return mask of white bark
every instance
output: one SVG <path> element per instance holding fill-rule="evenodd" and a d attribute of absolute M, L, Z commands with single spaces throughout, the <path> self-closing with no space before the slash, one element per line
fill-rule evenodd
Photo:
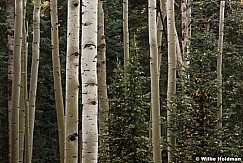
<path fill-rule="evenodd" d="M 129 60 L 129 35 L 128 20 L 128 0 L 123 0 L 123 35 L 124 51 L 124 67 L 128 64 Z"/>
<path fill-rule="evenodd" d="M 98 4 L 98 0 L 94 0 L 92 1 L 88 0 L 84 0 L 82 8 L 83 15 L 82 16 L 82 56 L 81 61 L 82 83 L 82 103 L 83 107 L 82 122 L 82 144 L 83 148 L 82 153 L 82 163 L 93 162 L 97 162 L 98 156 L 98 126 L 97 122 L 98 106 L 97 80 L 97 25 L 98 27 L 97 20 L 98 16 L 97 14 Z"/>
<path fill-rule="evenodd" d="M 162 61 L 162 56 L 163 52 L 162 45 L 162 38 L 164 30 L 165 30 L 163 26 L 163 22 L 165 22 L 164 19 L 165 21 L 166 13 L 166 0 L 160 0 L 160 9 L 162 13 L 159 13 L 158 17 L 157 18 L 157 35 L 158 51 L 159 54 L 158 59 L 158 72 L 160 72 L 160 69 Z"/>
<path fill-rule="evenodd" d="M 25 148 L 24 144 L 25 131 L 26 123 L 25 125 L 26 119 L 25 121 L 26 115 L 26 102 L 28 97 L 27 96 L 27 56 L 28 52 L 27 33 L 27 29 L 26 13 L 26 0 L 23 0 L 23 16 L 22 33 L 23 37 L 22 38 L 21 57 L 21 82 L 20 101 L 20 107 L 19 131 L 20 129 L 19 138 L 20 139 L 19 146 L 19 162 L 23 162 L 24 160 L 24 152 Z"/>
<path fill-rule="evenodd" d="M 191 36 L 191 0 L 182 0 L 181 5 L 182 23 L 182 59 L 183 63 L 182 63 L 185 68 L 187 68 L 190 63 L 189 60 L 189 48 L 190 42 L 189 40 Z M 188 78 L 190 77 L 185 77 Z"/>
<path fill-rule="evenodd" d="M 106 76 L 106 45 L 104 31 L 104 17 L 103 4 L 102 0 L 99 0 L 98 3 L 98 35 L 97 42 L 98 46 L 97 57 L 97 68 L 98 88 L 98 97 L 99 105 L 99 134 L 102 135 L 106 132 L 107 128 L 105 125 L 105 124 L 108 119 L 108 112 L 109 108 L 107 91 Z M 104 141 L 106 140 L 100 140 L 100 146 L 104 146 L 105 142 Z"/>
<path fill-rule="evenodd" d="M 8 15 L 7 19 L 7 23 L 9 24 L 10 29 L 10 33 L 8 36 L 8 117 L 9 135 L 9 162 L 11 163 L 11 155 L 12 133 L 12 95 L 12 89 L 13 71 L 13 60 L 14 42 L 14 34 L 13 36 L 14 30 L 14 19 L 15 5 L 14 0 L 8 0 L 10 1 L 5 0 L 6 6 L 6 11 Z"/>
<path fill-rule="evenodd" d="M 173 162 L 175 161 L 172 155 L 172 150 L 175 145 L 175 138 L 173 137 L 171 128 L 173 128 L 173 121 L 171 116 L 173 112 L 172 107 L 173 96 L 175 95 L 176 91 L 176 34 L 175 27 L 174 8 L 174 0 L 170 0 L 172 1 L 167 1 L 167 24 L 168 44 L 168 78 L 167 97 L 167 108 L 168 106 L 167 115 L 167 120 L 169 124 L 170 128 L 167 129 L 167 140 L 169 144 L 168 149 L 168 162 Z"/>
<path fill-rule="evenodd" d="M 21 56 L 22 36 L 22 26 L 23 18 L 22 20 L 23 6 L 23 1 L 21 0 L 15 0 L 15 14 L 14 35 L 14 41 L 13 62 L 13 73 L 12 94 L 12 122 L 11 131 L 12 129 L 11 144 L 11 163 L 18 163 L 19 161 L 19 105 L 20 97 L 21 77 Z"/>
<path fill-rule="evenodd" d="M 66 104 L 66 127 L 65 125 L 66 131 L 66 162 L 71 163 L 76 163 L 78 160 L 78 103 L 79 81 L 79 57 L 80 53 L 79 48 L 80 16 L 80 0 L 68 0 L 68 17 L 67 40 L 67 45 L 66 78 Z"/>
<path fill-rule="evenodd" d="M 218 49 L 217 67 L 217 77 L 219 89 L 218 88 L 217 99 L 217 106 L 219 109 L 218 117 L 220 120 L 218 124 L 219 127 L 222 127 L 222 94 L 222 63 L 223 47 L 223 43 L 224 25 L 224 17 L 225 1 L 221 1 L 220 6 L 220 14 L 219 31 Z"/>
<path fill-rule="evenodd" d="M 151 100 L 152 120 L 152 141 L 153 155 L 153 159 L 154 163 L 161 163 L 161 150 L 159 144 L 161 132 L 160 127 L 159 121 L 160 113 L 159 92 L 159 74 L 158 69 L 159 71 L 158 62 L 158 52 L 157 35 L 156 14 L 156 1 L 154 0 L 149 0 L 148 3 L 148 11 L 149 35 L 150 55 L 150 64 L 151 84 Z"/>
<path fill-rule="evenodd" d="M 63 96 L 62 92 L 61 73 L 60 66 L 59 45 L 58 26 L 58 17 L 57 4 L 57 0 L 51 0 L 50 3 L 51 23 L 51 30 L 52 50 L 52 56 L 53 70 L 55 97 L 56 108 L 57 116 L 58 127 L 59 143 L 60 161 L 61 163 L 65 163 L 65 130 L 64 111 Z"/>
<path fill-rule="evenodd" d="M 35 0 L 33 15 L 33 33 L 32 52 L 32 57 L 31 74 L 30 83 L 29 98 L 30 124 L 30 159 L 32 158 L 33 146 L 33 141 L 34 127 L 35 117 L 35 113 L 36 105 L 35 107 L 36 100 L 37 84 L 38 74 L 39 60 L 40 32 L 40 11 L 41 5 L 40 7 L 41 1 L 42 0 Z"/>

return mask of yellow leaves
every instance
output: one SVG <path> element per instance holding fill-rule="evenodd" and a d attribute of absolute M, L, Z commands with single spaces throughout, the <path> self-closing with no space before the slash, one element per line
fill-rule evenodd
<path fill-rule="evenodd" d="M 44 1 L 41 5 L 42 8 L 47 7 L 45 6 L 49 5 L 49 1 Z"/>

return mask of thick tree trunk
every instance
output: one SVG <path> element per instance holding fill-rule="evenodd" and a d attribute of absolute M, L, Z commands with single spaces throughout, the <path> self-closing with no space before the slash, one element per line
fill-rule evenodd
<path fill-rule="evenodd" d="M 97 57 L 97 68 L 98 88 L 98 98 L 99 104 L 98 102 L 99 110 L 99 135 L 103 136 L 106 131 L 107 133 L 107 127 L 106 129 L 105 124 L 108 119 L 108 112 L 109 108 L 107 92 L 106 75 L 106 45 L 104 31 L 104 19 L 103 4 L 102 0 L 99 0 L 98 3 L 98 36 L 97 42 L 98 46 Z M 105 145 L 104 139 L 100 139 L 100 145 L 101 147 Z"/>
<path fill-rule="evenodd" d="M 33 142 L 34 126 L 35 118 L 36 100 L 37 84 L 38 74 L 39 60 L 40 32 L 40 13 L 41 5 L 40 7 L 41 1 L 42 0 L 35 0 L 33 15 L 33 33 L 32 52 L 32 57 L 31 74 L 30 81 L 29 96 L 29 100 L 30 126 L 30 157 L 32 160 L 33 146 Z"/>
<path fill-rule="evenodd" d="M 97 78 L 97 25 L 98 27 L 97 21 L 98 15 L 97 11 L 98 7 L 98 0 L 84 0 L 83 2 L 82 9 L 83 13 L 82 18 L 82 56 L 81 61 L 82 83 L 82 103 L 83 107 L 82 122 L 82 148 L 83 146 L 82 155 L 82 163 L 93 162 L 97 162 L 98 156 L 98 126 L 97 121 L 98 115 L 97 117 L 98 111 L 98 101 Z"/>
<path fill-rule="evenodd" d="M 156 1 L 154 0 L 149 0 L 148 5 L 149 33 L 150 54 L 150 64 L 151 84 L 151 100 L 152 120 L 152 141 L 153 155 L 153 159 L 154 163 L 161 163 L 161 150 L 159 144 L 161 132 L 159 121 L 160 114 L 159 85 L 159 74 L 158 69 L 159 71 L 158 64 L 158 52 L 157 35 L 156 14 Z"/>
<path fill-rule="evenodd" d="M 62 91 L 61 74 L 60 65 L 59 46 L 58 26 L 58 17 L 57 4 L 57 0 L 51 0 L 50 3 L 51 23 L 52 52 L 53 73 L 54 81 L 55 98 L 57 117 L 58 127 L 59 143 L 60 161 L 61 163 L 65 163 L 65 130 L 64 111 L 63 96 Z"/>
<path fill-rule="evenodd" d="M 80 0 L 68 0 L 68 17 L 67 40 L 67 45 L 66 78 L 66 127 L 65 125 L 66 131 L 66 162 L 71 163 L 76 163 L 78 160 L 78 103 L 79 81 L 79 57 L 80 53 L 79 48 L 80 16 Z"/>
<path fill-rule="evenodd" d="M 167 1 L 167 24 L 168 44 L 168 78 L 167 97 L 167 119 L 169 126 L 168 130 L 167 128 L 167 132 L 168 150 L 168 162 L 173 162 L 175 161 L 172 154 L 172 151 L 175 145 L 175 139 L 172 132 L 173 128 L 174 124 L 173 126 L 174 121 L 171 116 L 172 116 L 173 112 L 172 104 L 173 98 L 176 92 L 176 38 L 175 27 L 174 8 L 174 0 L 170 0 L 172 1 Z"/>
<path fill-rule="evenodd" d="M 128 20 L 128 0 L 123 0 L 123 35 L 124 51 L 124 67 L 128 64 L 129 60 L 129 35 Z"/>
<path fill-rule="evenodd" d="M 22 36 L 22 26 L 23 18 L 22 20 L 23 14 L 23 1 L 21 0 L 16 0 L 15 3 L 15 14 L 14 35 L 14 41 L 13 62 L 13 73 L 12 94 L 12 126 L 11 131 L 12 129 L 11 144 L 11 162 L 14 163 L 18 163 L 19 161 L 19 105 L 20 97 L 21 77 L 21 56 Z"/>

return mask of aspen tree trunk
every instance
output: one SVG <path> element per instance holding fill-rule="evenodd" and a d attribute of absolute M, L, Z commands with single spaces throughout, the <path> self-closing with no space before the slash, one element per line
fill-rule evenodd
<path fill-rule="evenodd" d="M 80 53 L 79 48 L 80 16 L 80 0 L 68 0 L 68 16 L 67 39 L 67 45 L 66 78 L 66 123 L 66 140 L 65 138 L 66 144 L 66 162 L 71 163 L 76 163 L 78 160 L 78 103 L 79 81 L 79 57 Z"/>
<path fill-rule="evenodd" d="M 25 103 L 23 104 L 25 108 L 25 121 L 24 142 L 24 159 L 23 159 L 25 163 L 29 163 L 31 162 L 30 157 L 30 139 L 29 141 L 30 135 L 30 130 L 29 109 L 28 90 L 27 76 L 28 54 L 28 21 L 26 18 L 26 5 L 27 1 L 25 0 L 23 2 L 24 7 L 23 16 L 23 39 L 22 50 L 23 48 L 22 57 L 22 73 L 23 79 L 21 84 L 23 88 L 23 93 L 24 101 Z M 20 159 L 22 157 L 21 155 Z"/>
<path fill-rule="evenodd" d="M 20 102 L 19 127 L 19 162 L 23 162 L 24 161 L 24 157 L 23 157 L 25 146 L 24 146 L 25 128 L 25 118 L 26 112 L 25 114 L 26 108 L 26 104 L 27 98 L 26 100 L 27 82 L 27 63 L 26 59 L 27 53 L 27 39 L 26 22 L 25 18 L 26 10 L 26 0 L 23 0 L 23 15 L 22 34 L 23 35 L 22 39 L 21 56 L 21 83 L 20 98 Z"/>
<path fill-rule="evenodd" d="M 83 146 L 82 155 L 82 162 L 85 163 L 93 162 L 97 162 L 98 156 L 98 126 L 97 121 L 98 115 L 97 117 L 98 111 L 98 101 L 97 78 L 97 25 L 98 27 L 97 21 L 98 17 L 97 13 L 98 5 L 98 0 L 83 0 L 82 11 L 83 12 L 82 19 L 82 56 L 81 61 L 82 83 L 82 103 L 83 107 L 82 122 L 82 148 Z"/>
<path fill-rule="evenodd" d="M 128 64 L 129 60 L 129 35 L 128 20 L 128 0 L 123 0 L 123 35 L 124 51 L 124 67 Z"/>
<path fill-rule="evenodd" d="M 189 63 L 190 65 L 189 58 L 189 47 L 190 43 L 189 39 L 191 36 L 191 4 L 191 0 L 183 0 L 181 1 L 181 5 L 182 23 L 182 64 L 184 68 L 188 68 Z M 182 72 L 184 76 L 182 76 L 186 79 L 190 78 L 188 77 L 190 76 L 185 76 L 185 74 L 186 73 Z"/>
<path fill-rule="evenodd" d="M 163 51 L 162 46 L 162 39 L 163 33 L 165 29 L 164 30 L 163 24 L 165 21 L 164 22 L 166 15 L 166 0 L 159 0 L 160 4 L 160 11 L 158 12 L 162 12 L 158 14 L 157 21 L 157 35 L 158 51 L 158 72 L 160 72 L 160 70 L 162 59 L 162 55 Z"/>
<path fill-rule="evenodd" d="M 182 0 L 181 2 L 181 6 L 182 22 L 182 52 L 183 60 L 186 61 L 188 57 L 188 41 L 190 25 L 190 14 L 189 16 L 190 5 L 189 0 Z"/>
<path fill-rule="evenodd" d="M 220 14 L 219 31 L 218 49 L 217 67 L 217 77 L 219 89 L 218 88 L 217 99 L 217 107 L 219 108 L 219 112 L 218 115 L 219 121 L 218 126 L 221 127 L 222 127 L 222 61 L 223 49 L 223 45 L 224 23 L 224 15 L 225 1 L 221 1 L 220 6 Z"/>
<path fill-rule="evenodd" d="M 11 163 L 18 163 L 19 161 L 19 105 L 20 97 L 21 77 L 21 56 L 22 36 L 22 31 L 23 13 L 23 1 L 21 0 L 16 0 L 15 3 L 15 14 L 14 35 L 14 41 L 13 62 L 13 73 L 12 94 L 12 126 L 11 131 L 12 129 L 11 144 Z"/>
<path fill-rule="evenodd" d="M 38 72 L 39 62 L 39 58 L 40 34 L 40 13 L 41 5 L 40 7 L 41 1 L 42 0 L 35 0 L 34 4 L 33 19 L 33 33 L 32 52 L 32 56 L 31 75 L 30 79 L 29 98 L 29 102 L 30 130 L 30 158 L 32 159 L 33 147 L 33 143 L 34 125 L 35 120 L 36 98 L 37 86 Z"/>
<path fill-rule="evenodd" d="M 106 45 L 104 31 L 104 19 L 103 4 L 102 0 L 98 0 L 98 35 L 97 42 L 98 46 L 97 51 L 97 68 L 98 88 L 98 103 L 99 109 L 98 107 L 99 113 L 99 135 L 103 135 L 106 132 L 107 128 L 105 127 L 105 123 L 108 119 L 108 112 L 109 108 L 107 91 L 106 76 Z M 105 145 L 105 143 L 103 139 L 101 140 L 100 138 L 100 145 L 101 147 Z"/>
<path fill-rule="evenodd" d="M 148 12 L 149 34 L 150 54 L 150 64 L 151 84 L 151 100 L 152 120 L 152 141 L 153 155 L 153 159 L 154 163 L 161 163 L 161 150 L 159 144 L 161 132 L 160 129 L 160 125 L 159 121 L 160 113 L 159 92 L 159 86 L 158 57 L 158 52 L 157 35 L 156 14 L 156 1 L 154 0 L 149 0 L 148 3 Z"/>
<path fill-rule="evenodd" d="M 10 30 L 8 36 L 8 117 L 9 135 L 9 162 L 11 163 L 11 150 L 12 138 L 11 140 L 12 134 L 12 113 L 12 89 L 13 71 L 13 59 L 14 41 L 14 19 L 15 5 L 15 1 L 13 0 L 5 0 L 6 10 L 6 11 L 8 15 L 7 20 L 8 26 L 9 24 Z"/>
<path fill-rule="evenodd" d="M 52 55 L 53 73 L 54 81 L 55 99 L 56 107 L 57 119 L 58 127 L 59 143 L 60 163 L 65 163 L 65 123 L 63 98 L 62 89 L 61 77 L 60 62 L 59 49 L 59 45 L 58 24 L 58 21 L 57 0 L 51 0 L 50 3 L 51 24 L 51 30 L 52 50 Z"/>
<path fill-rule="evenodd" d="M 175 95 L 176 91 L 176 47 L 175 28 L 174 8 L 174 0 L 170 0 L 172 1 L 167 1 L 167 24 L 168 44 L 168 78 L 167 97 L 167 108 L 168 106 L 167 115 L 167 119 L 169 126 L 169 128 L 167 130 L 168 151 L 168 162 L 173 162 L 175 161 L 172 154 L 172 151 L 175 145 L 175 138 L 174 138 L 172 133 L 172 129 L 174 125 L 173 123 L 174 123 L 171 116 L 172 116 L 173 110 L 172 106 L 173 96 Z"/>
<path fill-rule="evenodd" d="M 23 27 L 23 31 L 25 35 L 25 37 L 23 37 L 23 42 L 26 42 L 23 45 L 23 49 L 25 49 L 25 53 L 23 53 L 23 69 L 25 73 L 24 72 L 23 81 L 23 89 L 24 91 L 23 95 L 25 98 L 25 136 L 24 134 L 25 140 L 25 144 L 24 149 L 25 147 L 24 154 L 24 161 L 25 163 L 29 163 L 31 162 L 30 155 L 30 127 L 29 110 L 29 104 L 28 95 L 27 78 L 27 74 L 28 56 L 28 44 L 27 40 L 28 36 L 28 22 L 25 16 Z M 25 0 L 25 6 L 26 4 L 27 0 L 26 2 Z M 25 38 L 25 41 L 24 40 Z"/>
<path fill-rule="evenodd" d="M 162 19 L 161 21 L 161 16 L 159 13 L 157 20 L 157 38 L 159 53 L 158 61 L 159 63 L 159 71 L 160 73 L 160 69 L 162 60 L 162 49 L 161 45 L 162 39 L 163 29 L 164 31 L 162 21 L 163 19 L 163 22 L 167 15 L 166 6 L 167 0 L 160 0 L 160 6 L 162 13 Z M 176 47 L 176 53 L 177 65 L 178 69 L 182 70 L 183 68 L 183 59 L 182 57 L 180 45 L 178 35 L 176 29 L 176 27 L 174 27 L 175 31 Z"/>

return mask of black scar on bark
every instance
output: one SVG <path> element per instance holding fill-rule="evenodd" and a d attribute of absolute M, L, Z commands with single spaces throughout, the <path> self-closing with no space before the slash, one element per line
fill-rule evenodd
<path fill-rule="evenodd" d="M 76 133 L 72 134 L 67 137 L 68 141 L 75 141 L 78 136 L 78 135 L 79 134 Z"/>

